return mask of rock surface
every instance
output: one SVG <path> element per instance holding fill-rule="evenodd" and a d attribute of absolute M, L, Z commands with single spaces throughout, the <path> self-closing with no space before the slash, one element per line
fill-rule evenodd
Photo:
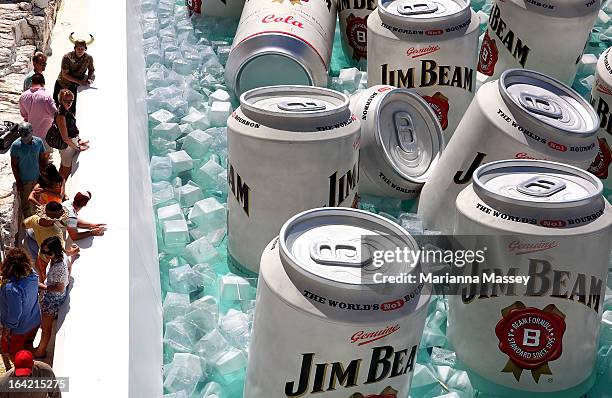
<path fill-rule="evenodd" d="M 35 50 L 40 50 L 50 55 L 50 41 L 52 32 L 61 0 L 36 0 L 28 1 L 0 0 L 0 122 L 7 120 L 17 122 L 21 121 L 18 106 L 18 100 L 21 93 L 24 77 L 31 69 L 31 56 Z M 13 189 L 14 180 L 12 174 L 9 154 L 0 154 L 0 226 L 2 243 L 4 247 L 14 245 L 14 240 L 17 229 L 17 219 L 13 216 L 16 205 Z"/>

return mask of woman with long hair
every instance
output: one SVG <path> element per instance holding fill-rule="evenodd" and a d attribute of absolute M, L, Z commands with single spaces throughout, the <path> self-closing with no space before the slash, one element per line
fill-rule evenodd
<path fill-rule="evenodd" d="M 41 327 L 42 329 L 41 340 L 33 355 L 38 358 L 45 358 L 47 346 L 50 340 L 53 328 L 53 323 L 57 318 L 60 307 L 63 305 L 67 295 L 66 290 L 69 280 L 71 261 L 65 254 L 61 240 L 55 235 L 44 240 L 41 246 L 40 250 L 50 261 L 44 284 L 42 284 L 43 294 L 41 303 L 42 321 Z"/>
<path fill-rule="evenodd" d="M 52 201 L 62 203 L 65 199 L 65 180 L 62 178 L 57 169 L 51 162 L 42 171 L 37 183 L 34 187 L 28 199 L 31 203 L 37 207 L 39 206 L 43 206 Z"/>
<path fill-rule="evenodd" d="M 1 342 L 2 352 L 9 354 L 11 360 L 18 351 L 23 350 L 25 345 L 32 342 L 40 324 L 41 318 L 38 296 L 38 275 L 34 272 L 31 260 L 27 252 L 20 248 L 13 248 L 8 251 L 1 267 L 2 280 L 0 284 L 0 317 L 3 328 Z"/>
<path fill-rule="evenodd" d="M 80 133 L 76 123 L 75 115 L 71 111 L 71 107 L 75 97 L 73 93 L 67 89 L 62 89 L 59 93 L 58 97 L 59 101 L 58 112 L 55 118 L 56 122 L 63 140 L 67 145 L 66 149 L 60 149 L 61 164 L 59 172 L 62 177 L 67 180 L 71 173 L 72 169 L 72 164 L 76 156 L 82 151 L 89 149 L 89 141 L 84 141 L 79 138 Z"/>

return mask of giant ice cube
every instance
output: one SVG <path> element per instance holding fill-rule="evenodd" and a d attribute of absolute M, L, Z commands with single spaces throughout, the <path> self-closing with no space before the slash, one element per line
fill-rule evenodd
<path fill-rule="evenodd" d="M 185 314 L 189 310 L 190 302 L 189 295 L 180 293 L 168 292 L 164 300 L 163 305 L 163 317 L 166 322 L 171 321 L 177 317 Z"/>
<path fill-rule="evenodd" d="M 150 116 L 149 114 L 149 119 L 150 123 L 154 124 L 167 123 L 171 123 L 176 121 L 176 116 L 172 113 L 164 109 L 161 109 L 155 112 L 153 112 Z"/>
<path fill-rule="evenodd" d="M 177 189 L 177 193 L 180 204 L 184 207 L 192 207 L 195 203 L 203 198 L 202 190 L 193 183 L 189 183 L 182 186 Z"/>
<path fill-rule="evenodd" d="M 160 225 L 163 225 L 163 222 L 169 220 L 184 220 L 184 216 L 179 204 L 176 203 L 168 206 L 160 207 L 157 211 L 158 218 Z"/>
<path fill-rule="evenodd" d="M 209 118 L 211 126 L 218 126 L 218 127 L 227 125 L 227 120 L 230 115 L 232 111 L 232 107 L 230 102 L 215 101 L 211 105 L 209 112 Z"/>
<path fill-rule="evenodd" d="M 183 144 L 182 149 L 186 151 L 192 158 L 203 158 L 206 154 L 212 143 L 213 139 L 210 135 L 203 131 L 198 129 L 196 129 L 187 135 Z"/>
<path fill-rule="evenodd" d="M 194 180 L 203 190 L 207 190 L 211 186 L 215 186 L 217 179 L 217 175 L 225 169 L 212 159 L 209 159 L 209 161 L 196 171 L 194 176 Z"/>
<path fill-rule="evenodd" d="M 193 167 L 193 160 L 185 150 L 181 150 L 167 155 L 171 162 L 174 175 L 179 174 L 179 173 L 191 170 Z"/>
<path fill-rule="evenodd" d="M 212 246 L 205 238 L 201 238 L 186 246 L 184 256 L 190 264 L 207 263 L 212 263 L 216 261 L 219 256 L 214 246 Z"/>
<path fill-rule="evenodd" d="M 169 220 L 163 222 L 163 229 L 164 243 L 167 248 L 173 251 L 172 249 L 176 249 L 181 250 L 189 241 L 189 233 L 186 221 L 183 219 L 178 220 Z"/>
<path fill-rule="evenodd" d="M 205 233 L 220 229 L 225 225 L 227 217 L 225 207 L 214 198 L 210 197 L 196 202 L 190 211 L 188 216 L 189 220 L 197 225 L 199 230 Z"/>
<path fill-rule="evenodd" d="M 150 171 L 151 177 L 153 182 L 167 180 L 171 178 L 172 172 L 172 167 L 170 159 L 166 157 L 152 156 L 150 163 Z"/>
<path fill-rule="evenodd" d="M 193 292 L 197 290 L 203 286 L 203 282 L 201 278 L 200 274 L 193 270 L 188 264 L 184 266 L 175 268 L 169 270 L 170 286 L 174 291 L 182 293 L 189 293 Z"/>
<path fill-rule="evenodd" d="M 180 136 L 181 132 L 179 127 L 177 123 L 170 123 L 162 122 L 154 127 L 152 130 L 152 137 L 158 137 L 163 138 L 170 141 L 175 140 Z M 168 112 L 163 109 L 157 112 L 163 111 Z"/>
<path fill-rule="evenodd" d="M 164 373 L 165 377 L 163 387 L 170 392 L 177 392 L 182 390 L 186 392 L 187 396 L 191 396 L 195 390 L 198 383 L 203 375 L 199 357 L 186 353 L 176 353 L 171 363 L 165 366 Z"/>

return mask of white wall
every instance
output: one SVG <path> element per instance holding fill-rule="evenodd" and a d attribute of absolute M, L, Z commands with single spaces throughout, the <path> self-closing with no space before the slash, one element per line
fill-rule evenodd
<path fill-rule="evenodd" d="M 129 243 L 130 273 L 130 314 L 129 331 L 130 341 L 129 396 L 133 398 L 154 398 L 162 396 L 162 328 L 161 293 L 157 255 L 157 249 L 153 216 L 150 176 L 148 166 L 149 161 L 148 146 L 147 116 L 144 97 L 146 93 L 145 89 L 144 60 L 141 29 L 139 0 L 127 0 L 128 125 L 130 130 L 127 139 L 129 146 L 129 192 L 130 236 Z"/>

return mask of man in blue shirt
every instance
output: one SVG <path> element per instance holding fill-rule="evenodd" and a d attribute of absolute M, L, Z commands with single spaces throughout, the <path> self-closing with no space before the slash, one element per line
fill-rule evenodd
<path fill-rule="evenodd" d="M 19 124 L 18 129 L 21 138 L 12 143 L 10 151 L 12 170 L 16 181 L 16 185 L 20 196 L 20 200 L 23 216 L 28 217 L 33 214 L 28 198 L 40 175 L 40 171 L 44 166 L 46 162 L 44 145 L 42 139 L 33 135 L 32 127 L 30 123 L 25 122 Z"/>

